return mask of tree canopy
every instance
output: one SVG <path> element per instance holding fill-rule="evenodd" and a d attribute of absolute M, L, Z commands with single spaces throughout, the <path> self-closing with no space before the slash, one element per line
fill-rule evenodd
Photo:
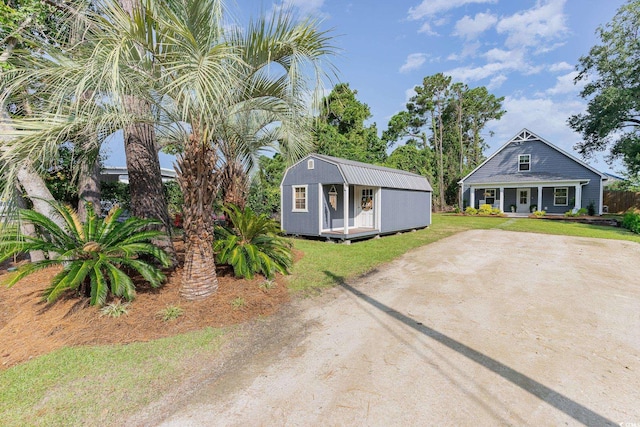
<path fill-rule="evenodd" d="M 372 117 L 369 106 L 357 100 L 357 91 L 350 88 L 348 83 L 339 83 L 333 89 L 329 95 L 323 100 L 319 116 L 315 125 L 316 149 L 317 153 L 359 161 L 378 164 L 383 163 L 387 155 L 386 151 L 387 147 L 386 143 L 379 138 L 375 122 L 368 127 L 364 122 Z"/>
<path fill-rule="evenodd" d="M 458 180 L 484 160 L 483 151 L 487 147 L 481 134 L 489 121 L 500 119 L 505 112 L 502 108 L 503 98 L 499 98 L 492 94 L 484 87 L 469 88 L 466 84 L 452 81 L 451 77 L 439 73 L 424 78 L 421 86 L 415 86 L 415 95 L 410 98 L 405 110 L 398 113 L 391 118 L 387 130 L 383 133 L 382 140 L 390 146 L 401 141 L 405 142 L 406 146 L 400 146 L 392 153 L 387 162 L 389 166 L 416 171 L 431 179 L 436 199 L 434 205 L 439 208 L 457 203 Z M 419 158 L 428 163 L 420 167 L 416 166 Z"/>
<path fill-rule="evenodd" d="M 576 131 L 582 134 L 584 140 L 575 147 L 583 157 L 587 158 L 595 153 L 610 150 L 609 160 L 620 158 L 631 174 L 638 174 L 640 170 L 640 42 L 638 35 L 640 28 L 640 0 L 629 0 L 627 4 L 623 5 L 611 21 L 596 30 L 600 43 L 592 47 L 587 55 L 580 58 L 577 68 L 579 72 L 575 82 L 582 81 L 587 82 L 580 94 L 588 103 L 586 112 L 571 116 L 567 122 Z"/>

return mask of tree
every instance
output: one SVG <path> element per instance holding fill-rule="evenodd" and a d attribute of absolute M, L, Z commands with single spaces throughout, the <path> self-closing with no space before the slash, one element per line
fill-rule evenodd
<path fill-rule="evenodd" d="M 288 143 L 286 154 L 290 160 L 309 150 L 309 122 L 306 116 L 308 95 L 312 85 L 321 80 L 323 59 L 332 52 L 331 38 L 311 21 L 296 22 L 289 14 L 279 11 L 270 19 L 262 17 L 244 29 L 239 26 L 229 26 L 220 0 L 146 1 L 130 15 L 113 0 L 98 3 L 99 12 L 87 12 L 86 44 L 61 50 L 51 45 L 46 56 L 24 60 L 41 63 L 36 67 L 25 67 L 13 75 L 13 86 L 30 81 L 29 76 L 48 83 L 44 88 L 57 88 L 49 93 L 38 121 L 21 123 L 24 134 L 19 140 L 19 144 L 35 146 L 38 155 L 80 129 L 89 127 L 99 135 L 107 135 L 116 130 L 153 122 L 155 129 L 178 140 L 182 153 L 178 159 L 178 181 L 184 196 L 185 259 L 181 293 L 186 299 L 203 298 L 218 290 L 213 253 L 213 204 L 218 194 L 224 157 L 220 157 L 226 119 L 242 111 L 264 111 L 270 113 L 273 121 L 281 124 L 279 132 Z M 129 96 L 151 105 L 151 109 L 128 108 L 126 100 Z M 86 95 L 81 103 L 75 93 Z M 309 69 L 316 74 L 308 77 Z"/>
<path fill-rule="evenodd" d="M 415 86 L 415 94 L 407 104 L 407 109 L 398 113 L 392 117 L 382 139 L 390 145 L 402 141 L 413 147 L 401 150 L 397 149 L 398 153 L 390 164 L 411 165 L 411 169 L 418 169 L 413 162 L 417 159 L 421 158 L 430 163 L 423 166 L 420 172 L 431 179 L 435 176 L 434 195 L 436 199 L 434 206 L 441 209 L 446 205 L 456 203 L 458 190 L 457 185 L 458 180 L 482 161 L 485 144 L 481 134 L 482 130 L 490 120 L 499 119 L 505 112 L 501 107 L 503 99 L 490 94 L 485 87 L 471 88 L 461 83 L 452 83 L 451 78 L 440 73 L 432 76 L 425 77 L 421 86 Z"/>
<path fill-rule="evenodd" d="M 282 155 L 276 153 L 273 157 L 261 156 L 258 161 L 258 170 L 252 180 L 249 192 L 248 206 L 258 214 L 266 214 L 271 216 L 280 211 L 280 185 L 287 165 Z"/>
<path fill-rule="evenodd" d="M 601 43 L 592 47 L 588 55 L 580 58 L 577 68 L 579 72 L 575 81 L 587 81 L 579 96 L 588 100 L 586 113 L 572 115 L 567 123 L 585 139 L 575 147 L 583 157 L 588 158 L 596 152 L 606 151 L 610 146 L 610 160 L 620 158 L 631 174 L 640 174 L 640 44 L 637 39 L 640 28 L 640 0 L 630 0 L 622 6 L 612 20 L 604 26 L 599 27 L 596 32 Z"/>
<path fill-rule="evenodd" d="M 366 127 L 364 122 L 371 117 L 369 107 L 356 99 L 357 91 L 350 89 L 348 83 L 340 83 L 335 86 L 330 94 L 324 98 L 319 116 L 316 125 L 316 153 L 363 162 L 381 164 L 386 158 L 387 145 L 378 137 L 376 123 Z"/>

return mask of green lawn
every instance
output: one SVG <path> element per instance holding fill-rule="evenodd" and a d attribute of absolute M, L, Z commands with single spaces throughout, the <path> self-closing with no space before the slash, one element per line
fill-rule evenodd
<path fill-rule="evenodd" d="M 116 346 L 66 348 L 9 369 L 0 373 L 0 418 L 2 426 L 43 425 L 119 425 L 126 416 L 142 408 L 161 394 L 170 391 L 192 367 L 194 360 L 207 361 L 214 357 L 226 336 L 223 330 L 208 329 L 145 343 Z M 484 217 L 471 217 L 442 214 L 434 216 L 433 225 L 427 229 L 358 242 L 349 245 L 294 239 L 295 248 L 304 252 L 304 257 L 295 265 L 293 273 L 289 278 L 289 284 L 293 292 L 313 293 L 340 280 L 354 278 L 390 261 L 409 250 L 470 229 L 493 229 L 625 240 L 640 242 L 640 236 L 617 228 L 531 219 Z"/>

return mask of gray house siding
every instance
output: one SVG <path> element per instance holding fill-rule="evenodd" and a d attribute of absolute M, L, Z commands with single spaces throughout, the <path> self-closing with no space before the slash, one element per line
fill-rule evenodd
<path fill-rule="evenodd" d="M 525 141 L 518 143 L 511 143 L 503 149 L 480 168 L 464 180 L 465 184 L 470 184 L 482 182 L 499 182 L 509 176 L 509 180 L 526 180 L 534 174 L 541 177 L 546 176 L 550 179 L 589 179 L 597 181 L 600 179 L 599 175 L 541 141 Z M 531 168 L 529 172 L 518 172 L 518 158 L 519 154 L 531 154 Z"/>
<path fill-rule="evenodd" d="M 474 207 L 478 207 L 479 201 L 484 199 L 484 188 L 495 188 L 497 199 L 500 187 L 504 188 L 503 208 L 508 212 L 511 204 L 516 204 L 517 188 L 530 188 L 530 205 L 538 205 L 538 187 L 542 185 L 542 197 L 540 209 L 545 210 L 549 213 L 561 214 L 573 208 L 576 196 L 576 185 L 581 185 L 581 207 L 586 208 L 592 203 L 598 213 L 602 204 L 601 195 L 602 177 L 599 173 L 583 163 L 554 147 L 526 130 L 504 146 L 481 166 L 463 179 L 463 206 L 468 206 L 471 199 L 469 186 L 474 184 Z M 567 187 L 569 192 L 567 206 L 554 206 L 554 188 Z M 526 171 L 519 171 L 519 155 L 530 154 L 530 169 Z"/>
<path fill-rule="evenodd" d="M 381 191 L 381 232 L 385 233 L 402 230 L 427 227 L 431 222 L 431 193 L 396 189 L 383 188 Z"/>

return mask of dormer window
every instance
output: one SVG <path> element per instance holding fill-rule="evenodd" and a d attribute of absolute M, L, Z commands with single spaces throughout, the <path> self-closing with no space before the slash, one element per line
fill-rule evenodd
<path fill-rule="evenodd" d="M 529 154 L 518 155 L 518 170 L 521 171 L 530 171 L 530 166 L 531 155 Z"/>

